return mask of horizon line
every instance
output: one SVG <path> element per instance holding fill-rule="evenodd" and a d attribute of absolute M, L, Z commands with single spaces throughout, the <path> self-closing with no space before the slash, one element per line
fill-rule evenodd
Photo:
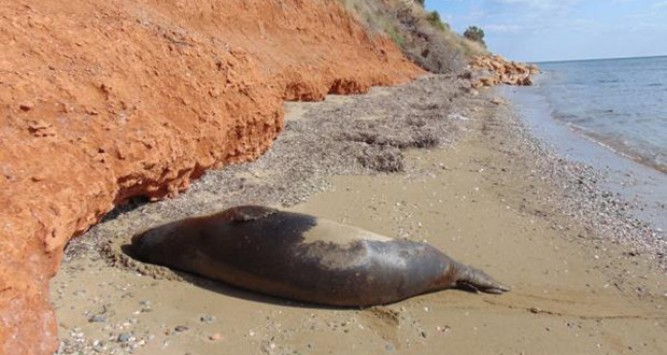
<path fill-rule="evenodd" d="M 614 60 L 635 59 L 652 58 L 667 57 L 667 54 L 657 54 L 659 55 L 638 56 L 616 57 L 604 57 L 592 58 L 570 59 L 563 59 L 557 60 L 549 59 L 551 60 L 530 61 L 526 61 L 527 63 L 544 64 L 552 63 L 573 62 L 598 61 L 607 60 Z"/>

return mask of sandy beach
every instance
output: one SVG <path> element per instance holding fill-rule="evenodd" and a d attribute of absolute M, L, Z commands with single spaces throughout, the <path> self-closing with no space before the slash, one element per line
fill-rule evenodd
<path fill-rule="evenodd" d="M 603 176 L 592 169 L 560 159 L 532 139 L 507 103 L 493 104 L 494 91 L 483 91 L 478 97 L 468 94 L 464 84 L 452 76 L 428 76 L 406 85 L 392 88 L 374 88 L 367 96 L 331 96 L 321 103 L 287 103 L 286 128 L 269 152 L 255 162 L 210 172 L 179 197 L 155 203 L 137 201 L 115 211 L 103 222 L 69 243 L 62 266 L 51 282 L 51 300 L 57 313 L 61 353 L 142 354 L 307 354 L 370 353 L 565 354 L 667 354 L 667 266 L 665 238 L 625 213 L 624 202 L 598 188 Z M 453 290 L 426 294 L 399 303 L 365 309 L 335 309 L 281 300 L 135 261 L 123 254 L 121 248 L 137 232 L 177 219 L 215 212 L 235 205 L 253 203 L 308 213 L 389 236 L 429 242 L 456 260 L 481 268 L 513 289 L 500 297 Z"/>

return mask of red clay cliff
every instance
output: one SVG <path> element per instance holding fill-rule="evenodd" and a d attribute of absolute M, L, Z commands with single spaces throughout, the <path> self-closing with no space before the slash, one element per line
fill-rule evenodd
<path fill-rule="evenodd" d="M 423 72 L 407 61 L 388 39 L 370 36 L 333 0 L 224 0 L 104 0 L 39 0 L 23 3 L 5 0 L 0 3 L 0 241 L 0 353 L 50 353 L 57 347 L 55 318 L 48 301 L 48 282 L 57 270 L 66 241 L 86 230 L 115 206 L 136 195 L 158 199 L 178 194 L 207 169 L 252 160 L 264 152 L 283 127 L 283 100 L 320 100 L 328 93 L 362 93 L 373 85 L 391 85 L 409 80 Z"/>

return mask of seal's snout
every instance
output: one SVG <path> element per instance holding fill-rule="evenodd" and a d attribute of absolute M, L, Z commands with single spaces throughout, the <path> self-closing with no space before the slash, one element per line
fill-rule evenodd
<path fill-rule="evenodd" d="M 131 238 L 131 242 L 133 246 L 137 246 L 141 244 L 142 242 L 142 238 L 144 235 L 144 233 L 140 233 L 135 235 Z"/>
<path fill-rule="evenodd" d="M 127 247 L 130 255 L 135 258 L 145 262 L 152 262 L 161 256 L 164 251 L 169 249 L 171 245 L 175 243 L 178 244 L 177 240 L 180 231 L 178 227 L 181 222 L 175 222 L 148 229 L 135 235 L 131 238 L 131 242 Z"/>
<path fill-rule="evenodd" d="M 148 255 L 150 250 L 149 241 L 149 232 L 143 232 L 135 235 L 131 238 L 131 243 L 128 248 L 131 254 L 135 257 L 141 260 L 145 260 Z"/>

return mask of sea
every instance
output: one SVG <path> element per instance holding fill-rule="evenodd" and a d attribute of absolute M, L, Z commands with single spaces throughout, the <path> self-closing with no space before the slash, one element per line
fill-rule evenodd
<path fill-rule="evenodd" d="M 590 165 L 609 174 L 607 188 L 628 200 L 639 202 L 635 215 L 662 230 L 667 228 L 667 56 L 654 57 L 588 60 L 536 63 L 541 71 L 531 87 L 502 87 L 500 92 L 510 99 L 533 133 L 566 158 Z"/>

